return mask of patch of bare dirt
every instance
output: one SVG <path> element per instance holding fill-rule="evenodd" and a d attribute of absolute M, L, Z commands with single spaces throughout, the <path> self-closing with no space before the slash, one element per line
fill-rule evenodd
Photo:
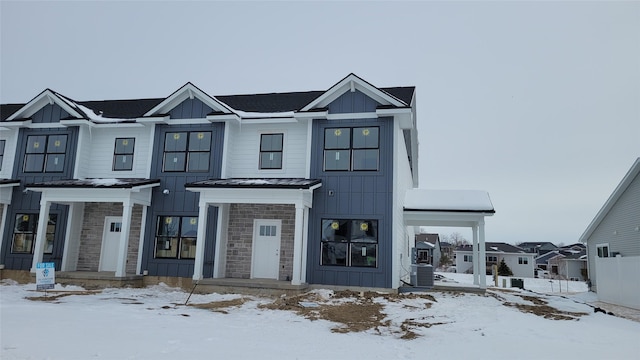
<path fill-rule="evenodd" d="M 91 290 L 93 291 L 68 291 L 62 292 L 46 293 L 40 296 L 25 297 L 25 299 L 33 301 L 48 301 L 46 302 L 60 303 L 57 300 L 67 296 L 78 295 L 93 295 L 101 292 L 102 291 L 97 291 Z"/>
<path fill-rule="evenodd" d="M 187 305 L 201 309 L 205 309 L 226 314 L 229 313 L 224 309 L 232 307 L 239 307 L 243 305 L 247 300 L 243 298 L 237 298 L 239 299 L 225 300 L 221 301 L 217 301 L 206 303 L 197 304 L 191 303 Z"/>
<path fill-rule="evenodd" d="M 372 292 L 357 292 L 348 290 L 335 292 L 330 299 L 325 299 L 315 293 L 310 293 L 294 296 L 284 296 L 271 303 L 258 306 L 267 309 L 292 311 L 313 321 L 321 319 L 339 324 L 330 330 L 337 333 L 359 332 L 374 330 L 381 334 L 381 328 L 388 328 L 392 325 L 390 320 L 385 320 L 384 306 L 374 299 L 383 299 L 393 302 L 409 299 L 423 298 L 430 301 L 436 302 L 432 295 L 411 293 L 403 294 L 387 294 Z M 401 339 L 412 339 L 418 336 L 413 330 L 417 327 L 429 327 L 434 324 L 429 325 L 414 321 L 406 322 L 401 325 Z M 425 308 L 429 309 L 432 303 L 425 303 Z M 421 310 L 414 306 L 406 306 L 408 308 Z"/>
<path fill-rule="evenodd" d="M 501 301 L 503 305 L 516 308 L 522 312 L 534 314 L 546 318 L 544 319 L 559 320 L 579 320 L 580 316 L 588 315 L 588 313 L 563 311 L 548 305 L 547 301 L 538 297 L 525 295 L 516 293 L 516 292 L 510 293 L 532 303 L 533 304 L 526 304 L 510 302 L 496 294 L 487 292 L 488 294 Z"/>

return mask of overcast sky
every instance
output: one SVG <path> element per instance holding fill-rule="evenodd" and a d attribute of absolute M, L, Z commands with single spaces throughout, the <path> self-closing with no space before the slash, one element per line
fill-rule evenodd
<path fill-rule="evenodd" d="M 486 240 L 513 243 L 527 241 L 576 242 L 640 153 L 640 2 L 332 2 L 328 3 L 298 2 L 21 2 L 0 1 L 0 103 L 25 103 L 48 87 L 78 101 L 91 100 L 166 97 L 189 80 L 210 95 L 245 94 L 267 92 L 325 90 L 352 72 L 378 87 L 417 86 L 417 100 L 421 187 L 440 189 L 479 189 L 488 191 L 496 209 L 496 216 L 487 219 Z"/>

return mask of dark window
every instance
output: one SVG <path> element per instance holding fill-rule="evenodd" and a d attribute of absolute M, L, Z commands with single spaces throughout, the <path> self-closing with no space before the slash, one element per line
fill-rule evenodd
<path fill-rule="evenodd" d="M 186 171 L 195 172 L 207 172 L 209 169 L 209 164 L 211 144 L 211 132 L 195 131 L 197 132 L 169 132 L 165 134 L 165 138 L 163 162 L 163 171 L 168 172 L 182 172 Z"/>
<path fill-rule="evenodd" d="M 329 128 L 325 129 L 324 140 L 324 171 L 377 171 L 379 168 L 379 127 L 356 127 L 354 128 Z"/>
<path fill-rule="evenodd" d="M 282 169 L 283 145 L 283 134 L 261 134 L 259 167 L 261 169 Z"/>
<path fill-rule="evenodd" d="M 39 214 L 17 214 L 13 234 L 13 239 L 11 251 L 13 253 L 32 254 L 33 252 L 36 238 Z M 53 251 L 53 246 L 55 231 L 57 220 L 57 215 L 51 213 L 46 228 L 45 247 L 44 254 L 51 254 Z"/>
<path fill-rule="evenodd" d="M 473 262 L 473 258 L 472 255 L 464 255 L 463 260 L 465 262 Z"/>
<path fill-rule="evenodd" d="M 0 171 L 2 168 L 3 161 L 5 148 L 6 142 L 6 140 L 0 140 Z"/>
<path fill-rule="evenodd" d="M 113 171 L 125 171 L 132 170 L 133 166 L 133 159 L 135 142 L 135 138 L 117 138 L 115 141 L 113 163 Z"/>
<path fill-rule="evenodd" d="M 155 254 L 156 258 L 191 259 L 195 258 L 196 245 L 198 221 L 198 217 L 163 216 L 159 216 L 156 237 L 156 245 Z"/>
<path fill-rule="evenodd" d="M 486 260 L 488 261 L 486 262 L 497 262 L 497 256 L 487 256 Z"/>
<path fill-rule="evenodd" d="M 378 224 L 377 220 L 358 220 L 334 219 L 336 220 L 322 219 L 321 265 L 361 267 L 377 267 L 378 229 Z"/>
<path fill-rule="evenodd" d="M 597 256 L 602 258 L 605 257 L 609 257 L 609 250 L 608 245 L 597 245 Z"/>
<path fill-rule="evenodd" d="M 66 152 L 67 135 L 40 135 L 36 136 L 28 136 L 23 169 L 24 172 L 63 172 L 65 160 Z"/>
<path fill-rule="evenodd" d="M 528 258 L 526 257 L 518 257 L 518 263 L 521 264 L 528 264 Z"/>

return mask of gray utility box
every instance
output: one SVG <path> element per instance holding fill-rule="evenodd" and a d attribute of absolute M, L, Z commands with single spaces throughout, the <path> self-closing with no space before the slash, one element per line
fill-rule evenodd
<path fill-rule="evenodd" d="M 413 286 L 420 287 L 433 287 L 434 283 L 434 273 L 432 265 L 420 264 L 413 264 L 411 267 L 411 282 Z"/>

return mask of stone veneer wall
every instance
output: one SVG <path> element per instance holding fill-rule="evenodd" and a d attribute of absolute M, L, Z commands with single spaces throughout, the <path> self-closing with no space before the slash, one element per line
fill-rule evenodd
<path fill-rule="evenodd" d="M 255 219 L 275 219 L 282 220 L 280 252 L 279 280 L 291 279 L 293 263 L 293 250 L 295 223 L 295 206 L 286 204 L 231 204 L 230 208 L 227 251 L 226 277 L 233 278 L 250 278 L 252 258 L 252 252 L 253 228 Z"/>
<path fill-rule="evenodd" d="M 98 271 L 99 265 L 105 218 L 107 216 L 122 216 L 122 203 L 85 203 L 84 212 L 84 216 L 80 239 L 80 245 L 77 268 L 78 271 Z M 134 205 L 132 212 L 132 216 L 129 237 L 126 273 L 135 275 L 138 255 L 138 246 L 140 237 L 142 214 L 142 205 Z"/>

